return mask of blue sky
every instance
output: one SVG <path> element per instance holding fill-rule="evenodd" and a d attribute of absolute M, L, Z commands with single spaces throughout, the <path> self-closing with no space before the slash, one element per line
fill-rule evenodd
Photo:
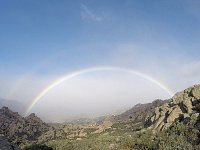
<path fill-rule="evenodd" d="M 199 82 L 200 70 L 200 2 L 197 0 L 156 0 L 152 1 L 146 0 L 103 0 L 99 1 L 83 0 L 61 0 L 57 1 L 51 0 L 23 0 L 19 1 L 9 0 L 11 1 L 3 0 L 0 3 L 0 58 L 0 84 L 7 88 L 2 88 L 0 94 L 5 95 L 14 88 L 16 90 L 16 84 L 26 78 L 23 85 L 34 78 L 35 84 L 44 80 L 51 80 L 73 70 L 95 66 L 110 65 L 139 70 L 163 81 L 175 91 L 181 90 L 186 87 Z"/>
<path fill-rule="evenodd" d="M 173 55 L 186 55 L 198 61 L 199 56 L 195 54 L 199 51 L 199 18 L 199 7 L 195 5 L 197 13 L 193 9 L 193 5 L 200 3 L 193 1 L 181 1 L 177 0 L 161 1 L 160 0 L 152 1 L 127 0 L 123 1 L 51 1 L 29 1 L 25 1 L 1 1 L 0 10 L 0 17 L 1 21 L 0 28 L 0 42 L 1 58 L 0 62 L 2 67 L 7 70 L 16 73 L 24 73 L 46 61 L 50 60 L 56 66 L 60 66 L 59 62 L 65 67 L 79 67 L 80 65 L 96 64 L 100 64 L 107 61 L 115 52 L 115 46 L 118 44 L 131 44 L 144 45 L 147 47 L 143 52 L 159 57 L 170 57 L 168 53 L 173 53 Z M 163 48 L 157 50 L 157 45 L 161 43 L 168 44 L 173 47 L 167 51 Z M 64 64 L 65 59 L 68 60 Z M 59 56 L 59 61 L 57 60 Z"/>

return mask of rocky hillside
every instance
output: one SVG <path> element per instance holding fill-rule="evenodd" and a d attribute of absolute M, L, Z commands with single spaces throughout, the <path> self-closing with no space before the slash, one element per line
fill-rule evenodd
<path fill-rule="evenodd" d="M 193 124 L 198 127 L 199 123 L 200 103 L 200 83 L 199 85 L 195 85 L 183 91 L 176 94 L 171 98 L 169 102 L 164 104 L 161 106 L 156 108 L 154 113 L 147 118 L 146 121 L 146 125 L 150 128 L 157 131 L 161 131 L 171 126 L 174 122 L 179 121 L 183 122 L 185 124 Z"/>
<path fill-rule="evenodd" d="M 112 120 L 114 123 L 119 122 L 130 122 L 130 121 L 134 123 L 140 123 L 140 122 L 144 123 L 146 118 L 150 115 L 150 116 L 153 115 L 155 108 L 160 106 L 163 105 L 163 104 L 168 102 L 168 100 L 156 100 L 151 103 L 141 104 L 139 104 L 135 105 L 134 107 L 127 111 L 119 115 L 115 116 L 112 117 Z"/>
<path fill-rule="evenodd" d="M 19 145 L 22 141 L 27 140 L 34 140 L 42 134 L 48 130 L 48 125 L 46 124 L 39 118 L 34 114 L 31 114 L 27 117 L 21 117 L 18 113 L 14 112 L 13 112 L 6 107 L 2 107 L 2 109 L 0 109 L 0 134 L 3 135 L 8 138 L 8 140 L 13 142 Z"/>

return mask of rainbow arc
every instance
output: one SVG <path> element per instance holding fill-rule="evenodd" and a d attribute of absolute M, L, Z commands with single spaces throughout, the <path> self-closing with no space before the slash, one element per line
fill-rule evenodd
<path fill-rule="evenodd" d="M 72 78 L 86 73 L 98 71 L 118 71 L 128 73 L 133 75 L 138 76 L 158 86 L 159 87 L 172 97 L 174 94 L 166 85 L 159 81 L 155 79 L 150 76 L 136 70 L 129 69 L 117 67 L 109 66 L 103 67 L 96 67 L 79 70 L 68 74 L 58 79 L 50 84 L 46 87 L 32 100 L 25 113 L 25 115 L 28 115 L 32 109 L 40 99 L 44 97 L 46 95 L 54 88 L 60 84 L 66 81 L 71 79 Z"/>

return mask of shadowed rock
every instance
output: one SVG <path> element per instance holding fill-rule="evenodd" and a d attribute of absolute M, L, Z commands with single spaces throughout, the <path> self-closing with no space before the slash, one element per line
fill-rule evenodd
<path fill-rule="evenodd" d="M 17 146 L 13 144 L 12 144 L 5 139 L 5 138 L 0 136 L 0 150 L 19 150 L 21 149 Z"/>

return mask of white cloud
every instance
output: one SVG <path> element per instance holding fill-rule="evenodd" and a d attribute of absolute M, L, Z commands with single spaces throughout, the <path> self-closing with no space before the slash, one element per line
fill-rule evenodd
<path fill-rule="evenodd" d="M 100 16 L 99 16 L 90 10 L 86 5 L 82 4 L 81 5 L 81 10 L 80 15 L 81 13 L 81 18 L 84 20 L 90 20 L 98 22 L 102 21 L 104 19 Z"/>

